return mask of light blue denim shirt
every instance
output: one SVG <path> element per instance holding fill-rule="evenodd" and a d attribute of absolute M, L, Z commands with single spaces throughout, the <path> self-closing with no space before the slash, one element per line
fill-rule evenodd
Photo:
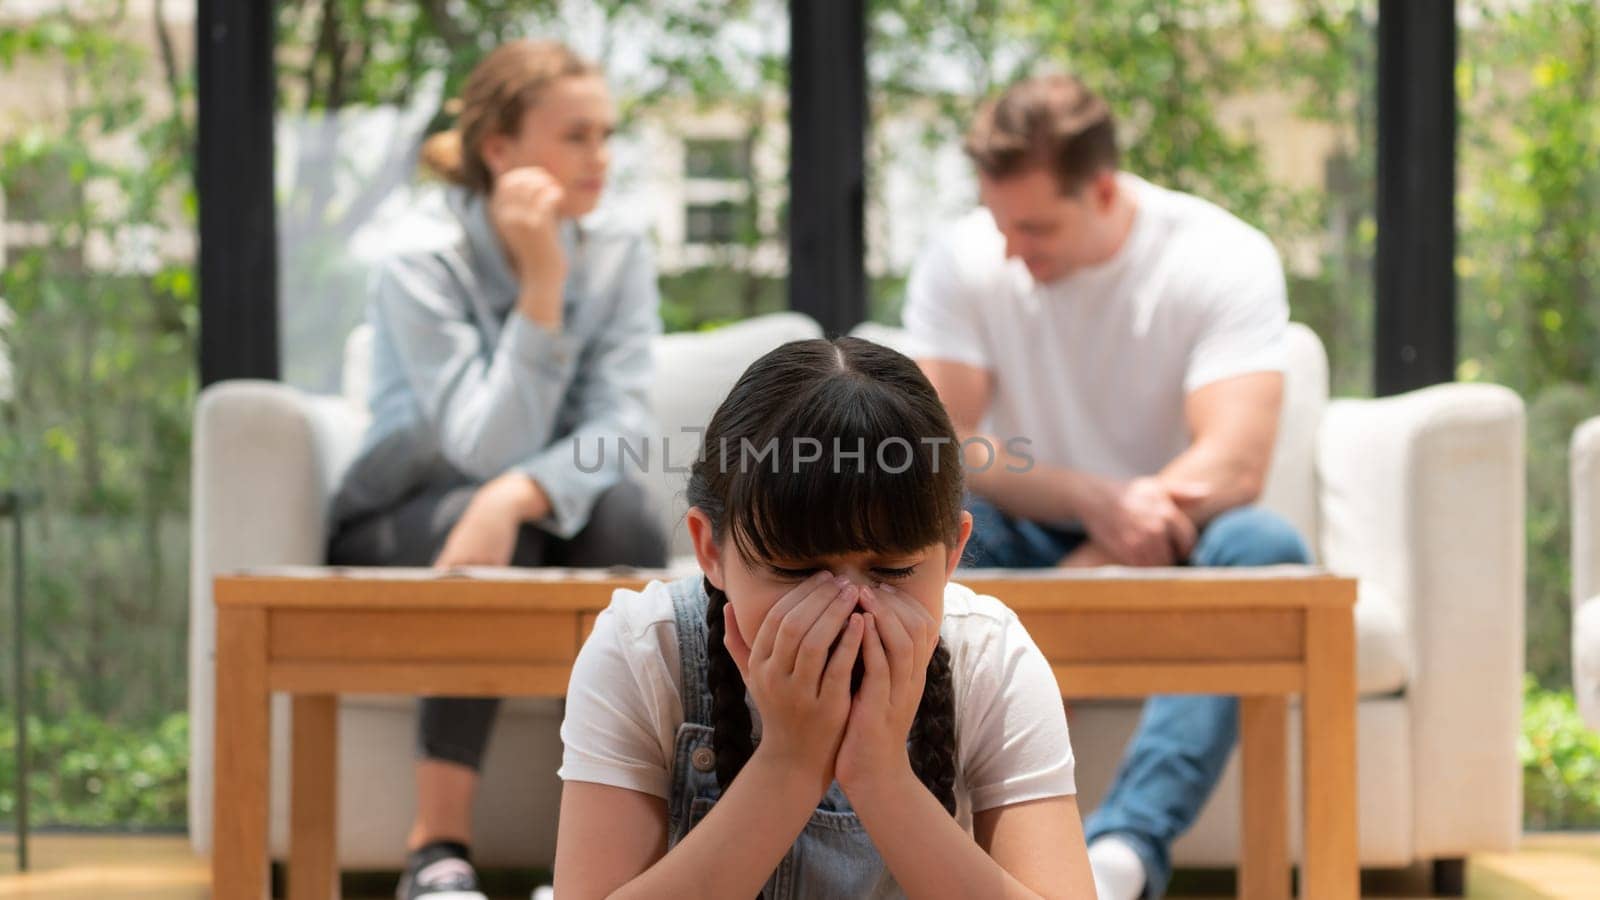
<path fill-rule="evenodd" d="M 570 269 L 563 290 L 563 328 L 551 333 L 516 311 L 518 285 L 500 240 L 488 219 L 486 199 L 454 188 L 448 198 L 461 230 L 432 248 L 392 256 L 376 272 L 368 319 L 375 329 L 369 404 L 373 417 L 358 455 L 332 504 L 336 523 L 388 508 L 421 488 L 469 481 L 482 483 L 514 469 L 535 478 L 551 501 L 552 514 L 535 524 L 558 537 L 571 537 L 583 528 L 598 497 L 621 479 L 621 465 L 609 465 L 589 473 L 578 467 L 574 441 L 584 448 L 586 467 L 593 468 L 596 443 L 638 442 L 652 428 L 647 391 L 652 372 L 651 338 L 661 331 L 656 273 L 647 237 L 612 226 L 601 216 L 562 225 L 561 238 Z"/>

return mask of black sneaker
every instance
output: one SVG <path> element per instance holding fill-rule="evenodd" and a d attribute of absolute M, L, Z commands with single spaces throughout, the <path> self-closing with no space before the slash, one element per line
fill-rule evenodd
<path fill-rule="evenodd" d="M 406 869 L 396 891 L 396 900 L 488 900 L 479 890 L 475 871 L 471 864 L 466 846 L 457 842 L 440 841 L 427 844 L 409 855 Z"/>

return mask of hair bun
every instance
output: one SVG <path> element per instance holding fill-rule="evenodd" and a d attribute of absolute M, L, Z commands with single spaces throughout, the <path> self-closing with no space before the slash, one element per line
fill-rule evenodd
<path fill-rule="evenodd" d="M 419 152 L 420 161 L 424 168 L 437 177 L 451 184 L 465 186 L 467 179 L 463 163 L 463 146 L 462 137 L 459 131 L 451 129 L 433 134 L 424 140 Z"/>

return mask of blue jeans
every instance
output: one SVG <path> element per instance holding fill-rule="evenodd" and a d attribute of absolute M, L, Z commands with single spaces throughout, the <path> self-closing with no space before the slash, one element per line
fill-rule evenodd
<path fill-rule="evenodd" d="M 1237 697 L 1228 696 L 1173 695 L 1149 697 L 1112 786 L 1102 803 L 1084 822 L 1087 841 L 1114 834 L 1126 841 L 1140 856 L 1146 873 L 1145 898 L 1162 898 L 1171 875 L 1170 846 L 1193 823 L 1215 785 L 1236 742 L 1238 727 Z M 1251 506 L 1230 511 L 1212 520 L 1202 532 L 1188 564 L 1203 567 L 1257 566 L 1308 563 L 1311 557 L 1296 530 L 1277 515 Z M 1051 567 L 1087 539 L 1082 533 L 1011 518 L 983 500 L 968 499 L 975 526 L 961 565 L 992 567 Z"/>

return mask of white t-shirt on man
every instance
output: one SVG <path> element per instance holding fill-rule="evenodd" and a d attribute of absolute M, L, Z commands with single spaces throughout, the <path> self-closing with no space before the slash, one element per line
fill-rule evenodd
<path fill-rule="evenodd" d="M 992 371 L 996 384 L 983 428 L 1003 441 L 1027 438 L 1026 452 L 1038 464 L 1065 467 L 1120 481 L 1156 474 L 1192 443 L 1183 405 L 1188 394 L 1205 385 L 1247 373 L 1284 370 L 1288 313 L 1284 275 L 1276 250 L 1264 234 L 1210 202 L 1119 173 L 1120 184 L 1136 198 L 1136 215 L 1124 246 L 1111 260 L 1047 284 L 1036 284 L 1021 261 L 1005 259 L 1004 240 L 987 209 L 980 208 L 956 221 L 931 244 L 911 271 L 903 316 L 914 357 L 957 361 Z M 1001 455 L 997 464 L 1025 465 L 1023 460 Z"/>
<path fill-rule="evenodd" d="M 958 821 L 970 831 L 972 812 L 1043 798 L 1075 794 L 1074 760 L 1060 691 L 1049 664 L 1014 613 L 999 600 L 952 582 L 946 586 L 941 636 L 951 656 L 956 715 L 957 773 L 955 788 Z M 619 590 L 597 620 L 574 664 L 561 731 L 564 749 L 560 778 L 631 789 L 669 799 L 677 728 L 684 721 L 677 632 L 672 598 L 667 583 L 652 581 L 641 591 Z M 754 730 L 759 737 L 759 715 L 751 705 Z"/>

